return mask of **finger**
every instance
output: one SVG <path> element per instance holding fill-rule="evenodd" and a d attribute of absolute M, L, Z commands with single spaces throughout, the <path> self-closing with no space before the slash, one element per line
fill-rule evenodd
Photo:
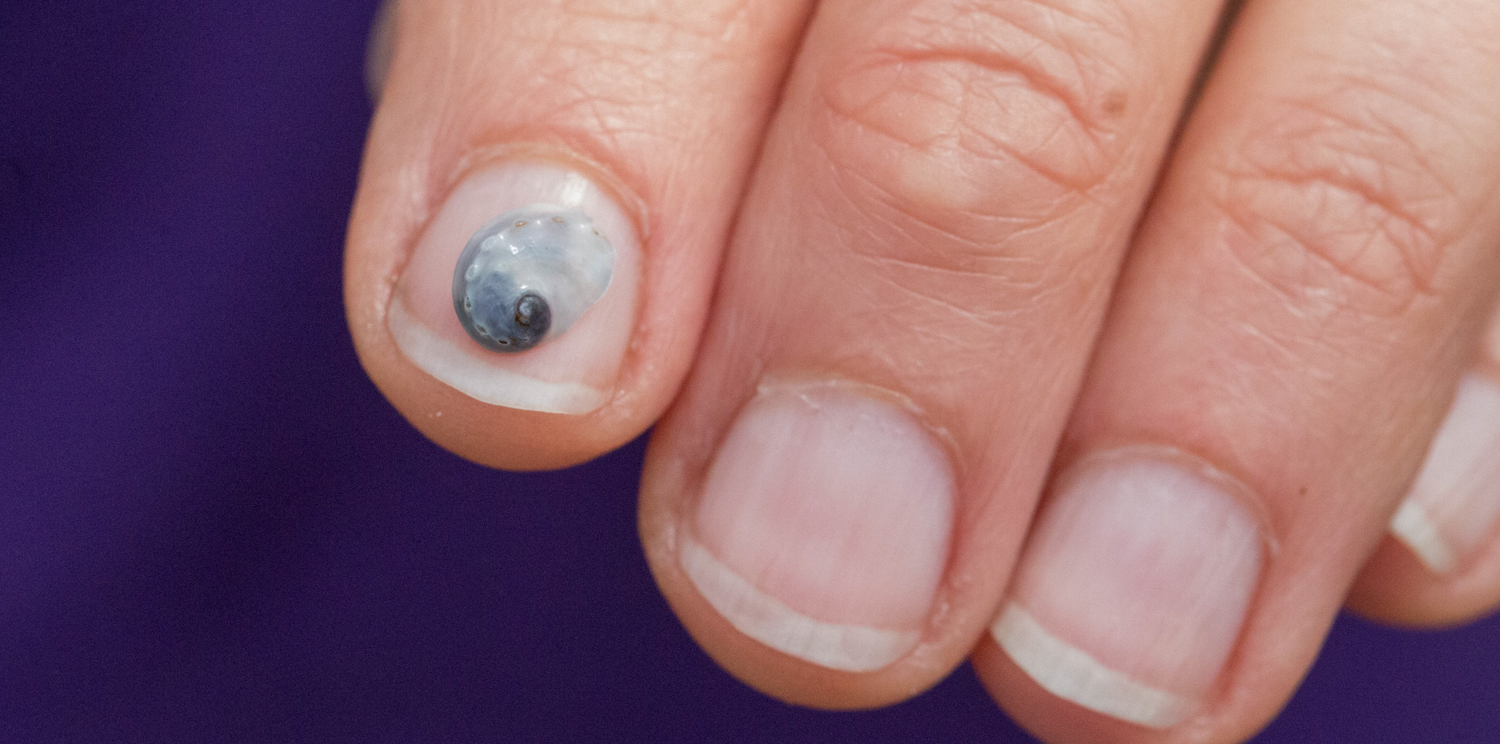
<path fill-rule="evenodd" d="M 1500 169 L 1500 7 L 1487 0 L 1357 1 L 1253 0 L 1237 24 L 1134 245 L 1095 358 L 1059 454 L 1059 469 L 1014 578 L 1009 600 L 974 662 L 986 685 L 1013 716 L 1047 740 L 1241 741 L 1270 719 L 1305 673 L 1359 568 L 1374 549 L 1455 389 L 1495 289 L 1500 206 L 1493 198 Z"/>
<path fill-rule="evenodd" d="M 804 2 L 627 2 L 532 3 L 507 0 L 471 0 L 449 3 L 404 3 L 397 8 L 395 48 L 372 129 L 350 225 L 345 269 L 347 313 L 360 358 L 371 377 L 402 414 L 437 443 L 481 463 L 517 469 L 556 467 L 587 459 L 637 436 L 664 410 L 686 371 L 702 325 L 728 224 L 806 9 Z M 484 269 L 471 281 L 455 269 L 461 257 Z"/>
<path fill-rule="evenodd" d="M 1366 565 L 1352 590 L 1348 606 L 1370 617 L 1392 623 L 1411 626 L 1441 626 L 1465 622 L 1492 611 L 1500 601 L 1500 457 L 1500 313 L 1495 313 L 1476 365 L 1461 381 L 1455 399 L 1428 451 L 1423 466 L 1392 519 L 1389 536 Z"/>
<path fill-rule="evenodd" d="M 865 707 L 909 696 L 948 673 L 968 653 L 996 606 L 1082 371 L 1122 249 L 1150 186 L 1214 13 L 1205 3 L 1114 0 L 1069 4 L 830 0 L 821 5 L 797 61 L 743 211 L 703 349 L 685 393 L 656 431 L 642 484 L 641 533 L 656 579 L 690 632 L 722 665 L 762 690 L 802 704 Z"/>
<path fill-rule="evenodd" d="M 381 0 L 372 20 L 366 47 L 364 74 L 367 95 L 372 102 L 378 103 L 388 73 L 393 52 L 395 29 L 395 0 Z"/>

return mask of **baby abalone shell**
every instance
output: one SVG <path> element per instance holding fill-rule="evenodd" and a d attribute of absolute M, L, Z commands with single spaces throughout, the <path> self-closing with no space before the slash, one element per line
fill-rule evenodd
<path fill-rule="evenodd" d="M 522 352 L 565 332 L 606 292 L 612 278 L 615 256 L 613 247 L 580 209 L 537 204 L 510 211 L 484 225 L 469 239 L 456 264 L 452 288 L 455 311 L 467 334 L 484 348 L 500 352 Z"/>

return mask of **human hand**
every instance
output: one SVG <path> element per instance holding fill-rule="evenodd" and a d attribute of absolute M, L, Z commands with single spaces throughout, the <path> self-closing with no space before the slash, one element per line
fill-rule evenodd
<path fill-rule="evenodd" d="M 1047 740 L 1235 741 L 1272 717 L 1305 671 L 1341 603 L 1396 624 L 1441 624 L 1476 616 L 1500 600 L 1500 551 L 1495 550 L 1500 351 L 1475 364 L 1485 315 L 1497 288 L 1500 150 L 1500 9 L 1482 0 L 1395 3 L 1263 0 L 1245 8 L 1175 148 L 1168 146 L 1218 10 L 1204 3 L 1125 1 L 987 3 L 577 3 L 545 8 L 493 1 L 405 7 L 350 229 L 346 284 L 350 323 L 366 369 L 394 404 L 429 437 L 469 459 L 524 470 L 577 463 L 627 441 L 660 418 L 642 483 L 641 536 L 662 590 L 701 645 L 729 670 L 768 693 L 809 706 L 856 707 L 899 701 L 938 680 L 969 654 L 997 702 Z M 610 292 L 571 329 L 522 356 L 466 348 L 448 294 L 456 255 L 478 226 L 515 207 L 573 197 L 615 246 Z M 1398 525 L 1436 572 L 1384 535 L 1457 389 L 1458 408 Z M 1444 479 L 1467 466 L 1489 481 Z"/>

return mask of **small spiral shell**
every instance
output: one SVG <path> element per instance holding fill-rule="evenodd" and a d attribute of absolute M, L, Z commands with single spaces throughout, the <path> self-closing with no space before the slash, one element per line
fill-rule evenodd
<path fill-rule="evenodd" d="M 581 210 L 536 203 L 504 214 L 475 231 L 461 254 L 455 268 L 452 290 L 455 310 L 466 333 L 484 348 L 500 352 L 522 352 L 563 333 L 603 296 L 612 278 L 616 251 Z"/>

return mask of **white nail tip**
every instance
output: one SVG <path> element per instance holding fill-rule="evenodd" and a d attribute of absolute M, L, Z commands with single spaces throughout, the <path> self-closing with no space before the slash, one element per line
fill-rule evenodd
<path fill-rule="evenodd" d="M 918 643 L 920 632 L 900 631 L 819 621 L 798 612 L 769 596 L 742 578 L 698 543 L 683 536 L 679 545 L 679 562 L 700 593 L 733 627 L 753 639 L 780 652 L 832 669 L 853 672 L 868 672 L 883 668 L 910 651 Z"/>
<path fill-rule="evenodd" d="M 1401 503 L 1390 524 L 1390 531 L 1413 552 L 1428 569 L 1439 574 L 1452 571 L 1457 566 L 1457 556 L 1442 538 L 1438 529 L 1421 506 L 1408 499 Z"/>
<path fill-rule="evenodd" d="M 1153 728 L 1167 728 L 1184 720 L 1195 709 L 1191 703 L 1180 696 L 1142 684 L 1108 667 L 1087 653 L 1070 645 L 1048 632 L 1027 612 L 1011 601 L 991 628 L 991 635 L 1012 660 L 1041 687 L 1052 694 L 1094 711 L 1132 723 Z"/>
<path fill-rule="evenodd" d="M 495 366 L 475 357 L 434 333 L 404 307 L 398 296 L 392 296 L 387 324 L 397 346 L 408 359 L 436 379 L 481 402 L 515 409 L 562 414 L 582 414 L 598 409 L 609 401 L 607 392 L 578 383 L 544 381 Z"/>

